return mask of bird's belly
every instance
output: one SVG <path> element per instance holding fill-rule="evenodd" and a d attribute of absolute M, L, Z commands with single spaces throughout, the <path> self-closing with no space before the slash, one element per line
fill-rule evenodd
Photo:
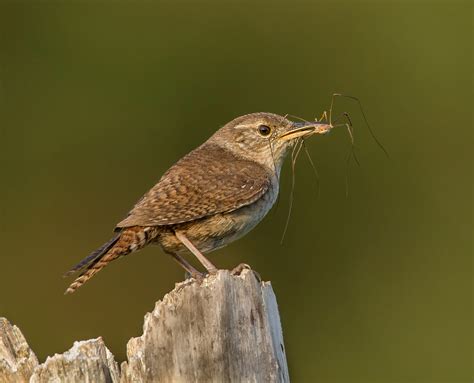
<path fill-rule="evenodd" d="M 243 207 L 231 212 L 218 214 L 198 220 L 181 224 L 175 226 L 175 229 L 180 231 L 203 253 L 208 253 L 223 247 L 245 235 L 257 225 L 264 217 L 272 207 L 276 199 L 276 194 L 272 189 L 252 204 Z M 183 253 L 188 251 L 176 237 L 171 230 L 167 230 L 162 233 L 158 239 L 158 243 L 162 246 L 165 251 L 176 253 Z"/>

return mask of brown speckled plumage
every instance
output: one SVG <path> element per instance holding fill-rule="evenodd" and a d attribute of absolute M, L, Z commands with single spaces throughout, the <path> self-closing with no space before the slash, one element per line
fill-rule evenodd
<path fill-rule="evenodd" d="M 157 230 L 153 228 L 145 228 L 137 226 L 125 229 L 119 234 L 118 239 L 113 246 L 102 254 L 98 254 L 96 258 L 84 266 L 84 269 L 81 273 L 67 289 L 65 293 L 71 293 L 81 286 L 109 263 L 114 260 L 142 248 L 157 235 Z"/>
<path fill-rule="evenodd" d="M 228 150 L 212 143 L 206 143 L 188 154 L 180 160 L 167 171 L 160 180 L 134 207 L 127 218 L 117 224 L 118 228 L 134 226 L 138 225 L 143 226 L 172 225 L 199 219 L 214 214 L 229 212 L 254 202 L 258 199 L 268 190 L 270 182 L 269 170 L 257 163 L 249 160 L 239 158 Z"/>
<path fill-rule="evenodd" d="M 70 273 L 81 272 L 65 293 L 72 293 L 113 260 L 140 249 L 149 244 L 159 244 L 165 252 L 172 254 L 179 263 L 193 274 L 199 273 L 179 255 L 195 247 L 194 253 L 198 256 L 222 247 L 246 234 L 265 216 L 276 200 L 279 188 L 278 181 L 283 159 L 295 140 L 287 138 L 289 133 L 297 137 L 311 134 L 310 127 L 304 128 L 278 115 L 267 113 L 255 113 L 236 118 L 215 133 L 210 139 L 181 159 L 166 172 L 155 186 L 140 199 L 125 219 L 116 225 L 116 236 L 73 268 Z M 259 130 L 261 126 L 270 127 L 271 134 L 263 136 Z M 185 245 L 188 240 L 192 246 Z"/>

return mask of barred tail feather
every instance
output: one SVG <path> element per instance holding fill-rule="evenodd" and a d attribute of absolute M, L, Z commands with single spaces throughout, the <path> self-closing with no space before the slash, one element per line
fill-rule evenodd
<path fill-rule="evenodd" d="M 117 251 L 111 251 L 88 266 L 88 268 L 81 273 L 70 285 L 65 292 L 65 294 L 70 294 L 74 292 L 85 283 L 110 262 L 118 257 L 124 254 L 117 254 Z"/>
<path fill-rule="evenodd" d="M 120 233 L 117 233 L 114 237 L 99 248 L 94 251 L 87 257 L 82 260 L 66 273 L 65 272 L 64 277 L 70 276 L 75 273 L 81 271 L 86 268 L 90 265 L 96 260 L 101 257 L 111 249 L 113 245 L 117 242 L 120 237 Z"/>
<path fill-rule="evenodd" d="M 151 228 L 135 227 L 124 229 L 124 230 L 111 240 L 98 249 L 89 256 L 83 260 L 71 270 L 68 274 L 82 270 L 82 272 L 71 284 L 64 294 L 69 294 L 74 292 L 113 260 L 138 250 L 145 246 L 152 237 L 149 232 Z"/>

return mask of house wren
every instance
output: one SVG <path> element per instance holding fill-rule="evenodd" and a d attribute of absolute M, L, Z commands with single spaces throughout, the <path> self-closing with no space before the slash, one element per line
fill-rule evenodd
<path fill-rule="evenodd" d="M 279 190 L 279 176 L 285 156 L 296 141 L 317 133 L 326 133 L 333 126 L 321 123 L 296 123 L 276 114 L 266 113 L 253 113 L 236 118 L 220 129 L 203 144 L 182 158 L 165 173 L 157 184 L 140 199 L 125 219 L 116 225 L 114 237 L 73 268 L 68 274 L 81 273 L 65 292 L 72 293 L 113 260 L 138 250 L 150 244 L 158 244 L 195 278 L 199 278 L 203 275 L 183 258 L 182 254 L 188 251 L 194 254 L 211 275 L 218 270 L 203 254 L 221 248 L 245 235 L 261 221 L 276 201 Z"/>

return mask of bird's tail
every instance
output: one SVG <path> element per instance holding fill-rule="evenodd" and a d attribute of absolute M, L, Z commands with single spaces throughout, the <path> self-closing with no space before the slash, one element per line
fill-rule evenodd
<path fill-rule="evenodd" d="M 155 236 L 151 227 L 142 227 L 136 226 L 124 229 L 118 233 L 109 241 L 85 258 L 64 275 L 68 276 L 80 271 L 80 274 L 70 285 L 64 294 L 69 294 L 75 291 L 109 263 L 114 260 L 144 247 Z"/>

